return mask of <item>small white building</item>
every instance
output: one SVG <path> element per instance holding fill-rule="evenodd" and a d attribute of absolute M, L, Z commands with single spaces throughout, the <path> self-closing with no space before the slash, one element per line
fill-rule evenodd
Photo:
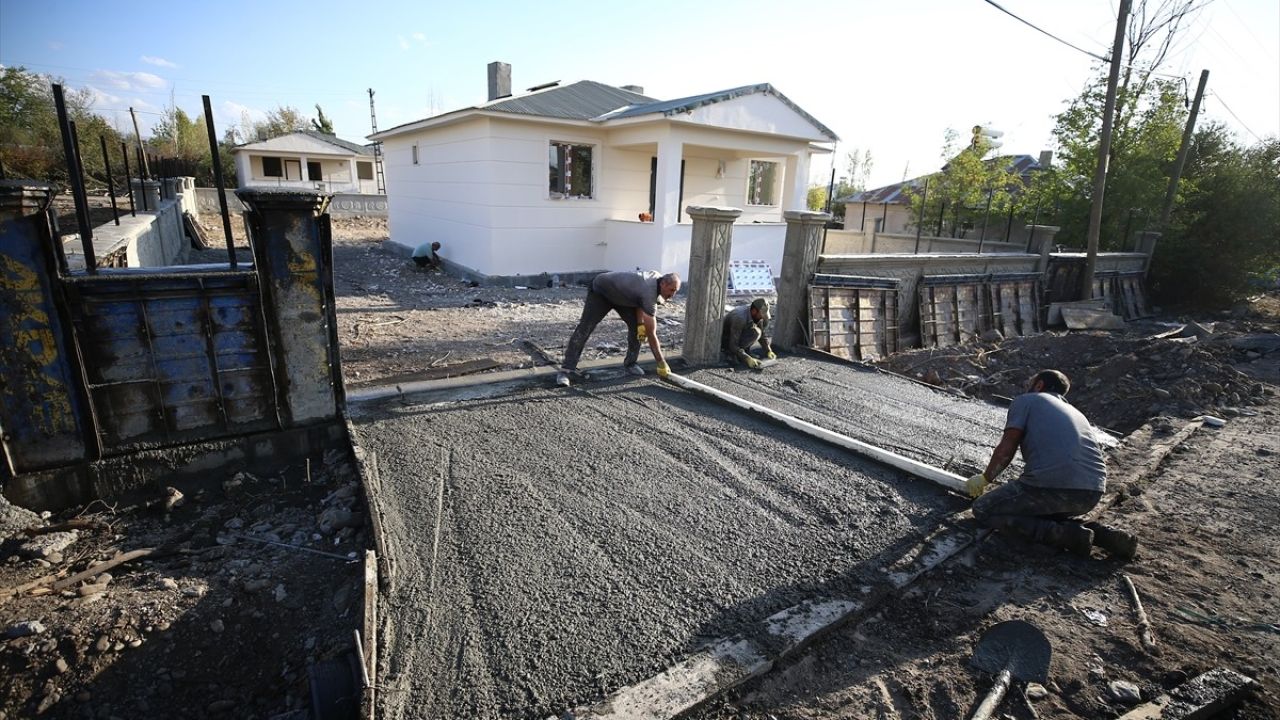
<path fill-rule="evenodd" d="M 298 131 L 289 134 L 238 146 L 233 149 L 239 187 L 260 186 L 314 189 L 334 193 L 376 194 L 378 190 L 375 178 L 373 149 L 315 131 Z"/>
<path fill-rule="evenodd" d="M 369 136 L 383 144 L 391 246 L 405 254 L 423 242 L 440 241 L 444 262 L 456 273 L 497 280 L 544 274 L 565 274 L 636 268 L 687 272 L 692 225 L 684 208 L 693 205 L 734 206 L 745 210 L 734 228 L 732 258 L 765 260 L 779 273 L 785 229 L 783 210 L 805 210 L 811 156 L 831 151 L 820 143 L 835 143 L 836 135 L 767 83 L 668 101 L 655 100 L 635 86 L 616 87 L 590 81 L 531 88 L 527 94 L 511 97 L 509 65 L 490 64 L 490 102 L 409 123 Z"/>

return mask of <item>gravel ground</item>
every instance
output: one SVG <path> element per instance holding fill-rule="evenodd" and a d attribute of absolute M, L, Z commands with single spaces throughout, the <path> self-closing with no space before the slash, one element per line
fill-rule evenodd
<path fill-rule="evenodd" d="M 494 401 L 420 406 L 397 402 L 358 422 L 359 443 L 376 454 L 389 550 L 396 566 L 383 644 L 385 717 L 542 717 L 597 700 L 620 687 L 654 674 L 698 647 L 815 594 L 858 596 L 866 577 L 964 503 L 937 488 L 648 379 L 605 382 L 565 391 L 537 389 Z M 992 406 L 969 404 L 899 379 L 811 361 L 794 360 L 759 378 L 759 393 L 773 392 L 770 382 L 803 387 L 797 407 L 850 402 L 868 380 L 886 394 L 898 389 L 918 405 L 902 424 L 918 421 L 910 445 L 924 458 L 949 453 L 966 433 L 980 442 L 997 434 L 1004 412 Z M 965 422 L 946 433 L 928 416 L 931 405 Z M 698 373 L 705 382 L 733 382 L 728 370 Z M 841 429 L 868 435 L 884 430 L 847 422 Z"/>

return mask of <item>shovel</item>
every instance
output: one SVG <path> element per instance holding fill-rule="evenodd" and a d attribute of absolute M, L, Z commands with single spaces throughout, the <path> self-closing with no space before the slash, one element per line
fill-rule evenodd
<path fill-rule="evenodd" d="M 990 628 L 984 633 L 975 649 L 971 664 L 977 669 L 997 675 L 996 682 L 974 714 L 971 720 L 990 720 L 1005 694 L 1013 678 L 1026 682 L 1046 683 L 1052 650 L 1050 643 L 1039 629 L 1030 623 L 1020 620 L 1013 620 L 1000 623 Z"/>

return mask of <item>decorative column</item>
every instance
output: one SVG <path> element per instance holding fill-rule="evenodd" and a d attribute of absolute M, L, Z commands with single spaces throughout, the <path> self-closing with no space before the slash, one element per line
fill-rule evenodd
<path fill-rule="evenodd" d="M 1139 233 L 1138 244 L 1138 251 L 1146 256 L 1144 263 L 1143 270 L 1144 274 L 1148 272 L 1157 242 L 1162 237 L 1162 233 L 1153 231 L 1144 231 Z"/>
<path fill-rule="evenodd" d="M 331 264 L 332 258 L 327 210 L 330 195 L 308 190 L 266 188 L 240 188 L 235 193 L 246 206 L 253 235 L 252 245 L 263 296 L 265 315 L 279 389 L 278 404 L 285 427 L 292 427 L 336 417 L 343 397 L 336 331 Z"/>
<path fill-rule="evenodd" d="M 725 207 L 690 206 L 686 210 L 693 221 L 688 279 L 688 300 L 686 304 L 686 326 L 683 357 L 691 366 L 715 362 L 720 352 L 721 328 L 727 290 L 733 221 L 742 214 L 742 209 Z"/>
<path fill-rule="evenodd" d="M 161 199 L 161 193 L 160 182 L 155 180 L 145 180 L 131 179 L 130 186 L 135 208 L 140 211 L 144 209 L 150 212 L 154 212 L 158 209 Z M 143 194 L 145 192 L 145 206 Z"/>
<path fill-rule="evenodd" d="M 1042 274 L 1047 271 L 1049 258 L 1055 246 L 1055 237 L 1060 228 L 1059 226 L 1037 225 L 1026 225 L 1026 229 L 1028 233 L 1029 243 L 1028 252 L 1035 253 L 1039 255 L 1035 271 Z"/>
<path fill-rule="evenodd" d="M 810 162 L 810 153 L 806 151 L 787 156 L 785 166 L 785 183 L 783 191 L 782 206 L 784 210 L 792 210 L 803 211 L 807 209 L 808 191 L 808 182 Z"/>
<path fill-rule="evenodd" d="M 13 475 L 75 463 L 87 458 L 87 413 L 66 321 L 55 302 L 57 277 L 55 249 L 49 207 L 54 194 L 50 185 L 30 180 L 0 180 L 0 442 L 3 446 L 0 463 L 7 463 L 0 475 Z M 11 479 L 5 493 L 13 497 L 16 482 Z"/>
<path fill-rule="evenodd" d="M 776 308 L 773 312 L 772 342 L 775 347 L 790 351 L 795 345 L 807 345 L 809 297 L 808 286 L 817 269 L 821 247 L 824 225 L 833 217 L 828 213 L 801 211 L 787 211 L 782 214 L 787 224 L 784 246 L 784 252 Z"/>

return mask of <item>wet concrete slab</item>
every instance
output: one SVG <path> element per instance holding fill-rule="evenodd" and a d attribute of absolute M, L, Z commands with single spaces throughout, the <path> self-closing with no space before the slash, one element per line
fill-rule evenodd
<path fill-rule="evenodd" d="M 499 397 L 452 403 L 415 404 L 410 397 L 363 405 L 355 424 L 358 442 L 376 457 L 386 543 L 396 571 L 384 603 L 380 694 L 384 717 L 543 717 L 591 704 L 777 612 L 815 597 L 859 598 L 882 568 L 967 503 L 931 485 L 653 380 L 627 378 L 570 389 L 534 388 Z M 936 465 L 952 455 L 978 465 L 1000 434 L 1004 409 L 954 398 L 897 378 L 812 360 L 791 359 L 762 374 L 711 368 L 691 374 L 694 379 Z"/>

